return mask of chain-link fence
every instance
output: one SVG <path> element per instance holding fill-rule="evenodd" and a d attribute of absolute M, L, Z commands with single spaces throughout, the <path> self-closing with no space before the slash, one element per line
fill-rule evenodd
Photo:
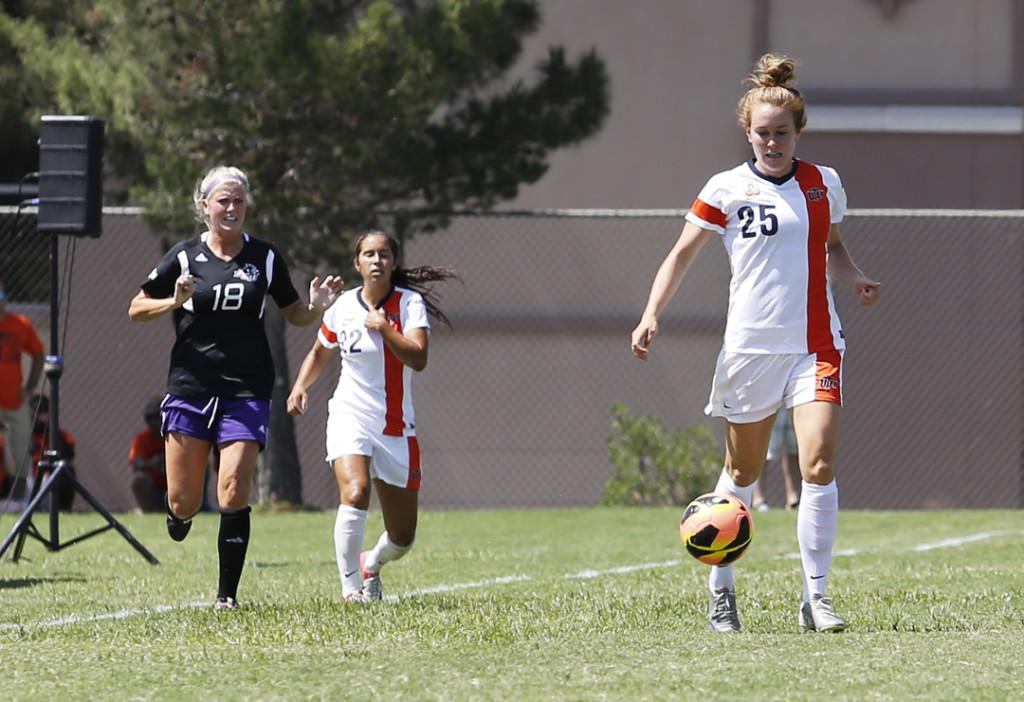
<path fill-rule="evenodd" d="M 657 415 L 673 428 L 712 422 L 702 414 L 721 338 L 728 293 L 728 262 L 720 245 L 706 247 L 665 314 L 651 360 L 642 364 L 629 354 L 629 334 L 642 310 L 655 269 L 676 239 L 682 212 L 547 213 L 456 217 L 447 231 L 413 240 L 406 245 L 406 264 L 456 265 L 465 280 L 443 289 L 442 305 L 454 323 L 453 331 L 434 325 L 428 369 L 416 377 L 417 420 L 424 460 L 423 505 L 430 507 L 569 506 L 597 503 L 611 471 L 605 448 L 614 403 L 624 403 L 640 414 Z M 838 468 L 844 508 L 1020 507 L 1024 502 L 1024 381 L 1021 377 L 1024 327 L 1024 212 L 853 211 L 843 225 L 845 242 L 864 271 L 883 282 L 882 301 L 872 309 L 861 309 L 847 290 L 834 291 L 849 345 L 844 366 L 846 408 Z M 62 425 L 76 437 L 78 476 L 107 506 L 120 511 L 132 508 L 127 452 L 132 437 L 141 427 L 144 401 L 162 391 L 173 331 L 169 320 L 133 325 L 126 316 L 128 302 L 161 254 L 160 238 L 146 230 L 136 214 L 107 212 L 101 239 L 62 239 L 59 247 L 71 281 L 60 323 L 65 369 L 61 383 Z M 11 311 L 29 315 L 46 344 L 49 326 L 47 242 L 23 215 L 17 228 L 9 211 L 0 218 L 0 276 L 7 280 Z M 327 398 L 333 390 L 335 369 L 313 389 L 314 410 L 296 422 L 305 502 L 324 508 L 338 504 L 335 482 L 322 459 Z M 311 327 L 287 331 L 291 377 L 315 337 Z M 762 480 L 769 502 L 782 504 L 782 476 L 775 470 Z"/>

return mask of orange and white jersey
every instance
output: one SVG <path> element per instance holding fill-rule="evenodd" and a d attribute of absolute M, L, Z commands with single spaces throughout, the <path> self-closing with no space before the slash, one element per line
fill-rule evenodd
<path fill-rule="evenodd" d="M 751 161 L 713 176 L 700 192 L 686 217 L 689 222 L 722 235 L 731 265 L 730 299 L 723 349 L 730 352 L 778 354 L 830 352 L 846 348 L 827 275 L 827 241 L 831 225 L 842 220 L 846 210 L 846 196 L 836 170 L 795 159 L 790 175 L 776 178 L 759 173 Z"/>
<path fill-rule="evenodd" d="M 404 364 L 386 345 L 380 333 L 366 328 L 365 324 L 368 308 L 360 295 L 361 287 L 344 292 L 325 313 L 318 335 L 319 342 L 326 348 L 339 348 L 342 360 L 340 380 L 329 404 L 330 415 L 340 414 L 352 416 L 369 431 L 390 436 L 414 436 L 415 430 L 412 385 L 412 369 Z M 430 329 L 426 308 L 421 294 L 404 288 L 394 287 L 378 306 L 394 328 L 400 332 L 415 328 Z"/>

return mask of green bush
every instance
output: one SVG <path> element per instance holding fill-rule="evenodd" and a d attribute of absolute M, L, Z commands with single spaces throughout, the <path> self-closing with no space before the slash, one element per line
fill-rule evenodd
<path fill-rule="evenodd" d="M 722 468 L 722 453 L 711 429 L 706 426 L 683 428 L 675 432 L 670 432 L 658 418 L 643 416 L 634 416 L 629 408 L 620 403 L 612 407 L 613 418 L 610 434 L 606 442 L 610 461 L 616 470 L 606 484 L 602 500 L 603 505 L 686 505 L 696 496 L 713 490 Z"/>

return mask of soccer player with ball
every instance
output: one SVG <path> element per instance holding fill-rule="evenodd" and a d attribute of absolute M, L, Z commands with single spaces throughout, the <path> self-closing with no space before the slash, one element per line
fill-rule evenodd
<path fill-rule="evenodd" d="M 354 264 L 363 284 L 342 294 L 325 315 L 318 335 L 300 368 L 286 405 L 290 413 L 300 415 L 308 408 L 308 391 L 336 351 L 341 357 L 341 376 L 330 403 L 326 437 L 326 459 L 333 468 L 339 489 L 339 504 L 333 532 L 343 600 L 353 604 L 382 599 L 381 566 L 404 556 L 412 547 L 416 532 L 421 471 L 412 393 L 412 372 L 424 370 L 428 357 L 428 313 L 447 323 L 425 283 L 458 277 L 454 269 L 425 266 L 409 269 L 398 267 L 398 246 L 395 239 L 382 231 L 368 231 L 357 238 Z M 361 552 L 372 482 L 378 496 L 386 528 L 372 549 Z"/>
<path fill-rule="evenodd" d="M 797 528 L 804 582 L 798 622 L 804 630 L 839 631 L 846 627 L 825 592 L 837 530 L 838 496 L 833 464 L 840 432 L 844 338 L 830 289 L 830 280 L 852 291 L 862 305 L 871 306 L 879 299 L 880 284 L 860 272 L 841 240 L 839 226 L 846 209 L 846 196 L 836 170 L 795 159 L 796 144 L 806 122 L 804 97 L 794 88 L 795 61 L 768 53 L 760 58 L 748 81 L 752 86 L 738 102 L 739 122 L 753 151 L 752 160 L 711 177 L 692 205 L 680 237 L 657 272 L 641 319 L 631 336 L 632 354 L 645 360 L 658 330 L 658 319 L 702 247 L 718 236 L 726 248 L 732 272 L 726 329 L 706 413 L 726 419 L 726 458 L 715 492 L 735 495 L 750 507 L 753 486 L 763 467 L 776 413 L 780 406 L 792 408 L 802 479 Z M 712 566 L 710 577 L 709 625 L 716 633 L 741 630 L 736 600 L 734 565 Z"/>

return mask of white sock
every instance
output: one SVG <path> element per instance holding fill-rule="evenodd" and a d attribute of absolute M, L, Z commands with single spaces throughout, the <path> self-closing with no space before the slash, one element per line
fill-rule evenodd
<path fill-rule="evenodd" d="M 334 537 L 336 556 L 342 588 L 342 596 L 345 597 L 362 589 L 362 584 L 359 565 L 359 558 L 363 543 L 367 511 L 358 509 L 352 506 L 341 504 L 338 509 L 334 530 Z"/>
<path fill-rule="evenodd" d="M 386 530 L 381 535 L 376 544 L 367 554 L 364 566 L 368 572 L 379 572 L 381 567 L 386 563 L 400 559 L 402 557 L 412 549 L 413 543 L 406 546 L 400 546 L 392 542 L 387 532 Z"/>
<path fill-rule="evenodd" d="M 813 594 L 825 594 L 832 557 L 833 547 L 836 539 L 838 519 L 838 492 L 835 480 L 826 485 L 818 485 L 802 481 L 802 490 L 797 519 L 797 534 L 804 576 L 803 602 L 807 602 Z"/>
<path fill-rule="evenodd" d="M 737 486 L 724 467 L 715 489 L 716 493 L 732 494 L 740 498 L 749 509 L 751 504 L 754 484 L 742 487 Z M 709 587 L 711 591 L 723 588 L 735 591 L 734 570 L 734 563 L 726 566 L 712 566 L 709 578 Z"/>

